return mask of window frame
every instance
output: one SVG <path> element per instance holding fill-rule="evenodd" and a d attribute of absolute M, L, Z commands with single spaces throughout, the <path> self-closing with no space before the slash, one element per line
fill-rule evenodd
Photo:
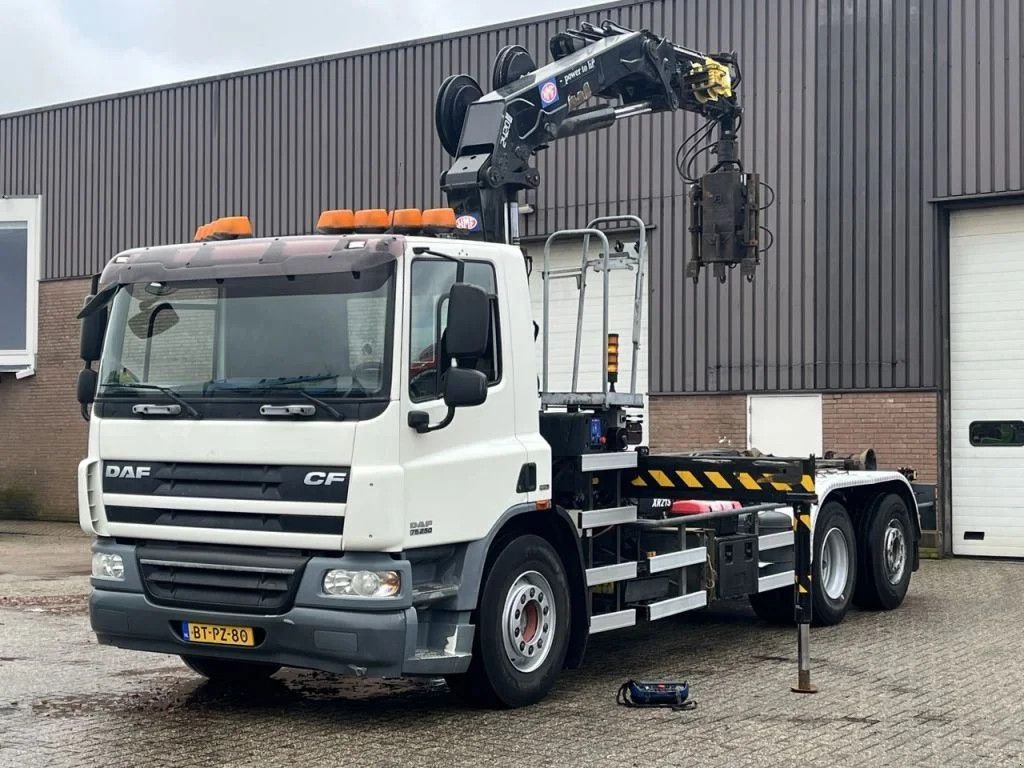
<path fill-rule="evenodd" d="M 490 269 L 493 280 L 494 292 L 487 292 L 491 312 L 492 334 L 492 350 L 495 373 L 495 379 L 488 378 L 488 388 L 498 385 L 503 379 L 500 310 L 497 292 L 498 282 L 498 270 L 492 261 L 477 259 L 462 259 L 462 263 L 486 266 Z M 413 325 L 412 321 L 413 283 L 413 270 L 418 262 L 429 263 L 449 264 L 454 268 L 456 263 L 437 257 L 419 256 L 410 261 L 409 272 L 409 310 L 410 319 L 407 337 L 409 344 L 409 353 L 404 362 L 405 374 L 408 378 L 405 389 L 411 403 L 419 404 L 443 399 L 443 391 L 437 391 L 432 395 L 421 397 L 414 396 L 410 388 L 413 379 L 409 375 L 413 360 L 414 351 L 412 341 Z M 440 308 L 450 294 L 446 293 L 440 295 L 434 318 L 435 336 L 434 345 L 439 344 Z M 440 390 L 440 364 L 435 369 L 438 380 L 438 389 Z"/>
<path fill-rule="evenodd" d="M 39 286 L 42 270 L 42 197 L 37 195 L 14 195 L 0 198 L 0 220 L 8 222 L 26 222 L 26 267 L 25 348 L 0 349 L 0 374 L 13 372 L 18 379 L 34 375 L 37 360 L 39 320 Z"/>

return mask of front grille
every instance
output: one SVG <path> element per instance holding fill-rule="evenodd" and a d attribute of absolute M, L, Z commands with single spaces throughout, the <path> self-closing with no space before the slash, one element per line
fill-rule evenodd
<path fill-rule="evenodd" d="M 138 561 L 145 591 L 151 601 L 161 605 L 256 614 L 277 614 L 286 612 L 292 607 L 300 580 L 309 556 L 276 550 L 210 547 L 152 545 L 148 544 L 137 547 Z"/>
<path fill-rule="evenodd" d="M 104 463 L 103 492 L 113 493 L 175 497 L 276 501 L 344 503 L 347 499 L 349 467 L 178 463 L 107 459 Z"/>
<path fill-rule="evenodd" d="M 106 506 L 108 522 L 218 529 L 281 533 L 296 533 L 330 535 L 343 535 L 345 517 L 325 515 L 243 513 L 219 511 L 203 511 L 121 506 Z"/>

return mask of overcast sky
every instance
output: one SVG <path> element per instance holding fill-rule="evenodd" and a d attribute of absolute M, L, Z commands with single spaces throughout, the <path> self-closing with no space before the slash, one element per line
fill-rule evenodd
<path fill-rule="evenodd" d="M 14 111 L 88 97 L 437 34 L 589 4 L 588 0 L 517 0 L 511 3 L 497 3 L 492 0 L 217 0 L 0 0 L 0 113 Z M 535 51 L 534 56 L 546 61 L 547 51 Z"/>

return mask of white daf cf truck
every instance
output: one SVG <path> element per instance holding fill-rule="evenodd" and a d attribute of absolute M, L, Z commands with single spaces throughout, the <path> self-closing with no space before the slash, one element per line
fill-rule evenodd
<path fill-rule="evenodd" d="M 642 448 L 635 382 L 616 391 L 619 349 L 603 291 L 604 335 L 579 341 L 579 354 L 600 354 L 607 375 L 599 392 L 551 384 L 547 367 L 548 311 L 534 321 L 523 253 L 516 245 L 515 194 L 539 182 L 528 161 L 544 144 L 636 114 L 686 107 L 719 128 L 718 164 L 694 184 L 692 276 L 707 264 L 719 275 L 737 263 L 749 276 L 757 259 L 757 179 L 737 164 L 734 60 L 691 52 L 652 35 L 607 24 L 555 36 L 553 63 L 540 68 L 516 45 L 498 55 L 492 93 L 484 95 L 468 76 L 449 78 L 439 92 L 436 118 L 442 141 L 456 160 L 442 182 L 453 209 L 324 212 L 315 235 L 256 238 L 245 217 L 223 218 L 198 229 L 194 242 L 126 250 L 107 263 L 83 309 L 79 399 L 89 423 L 88 455 L 78 467 L 80 521 L 93 542 L 90 621 L 101 644 L 181 656 L 192 669 L 212 679 L 251 680 L 287 666 L 372 676 L 442 675 L 455 693 L 478 703 L 517 707 L 543 698 L 563 667 L 581 664 L 589 635 L 702 608 L 715 600 L 749 598 L 759 616 L 801 625 L 801 683 L 805 680 L 807 623 L 839 623 L 852 603 L 888 610 L 901 604 L 918 561 L 920 526 L 913 488 L 901 473 L 860 470 L 872 463 L 718 453 L 663 455 Z M 564 234 L 584 241 L 577 278 L 583 303 L 588 276 L 607 282 L 610 269 L 634 270 L 636 326 L 642 304 L 647 225 L 631 216 L 609 216 Z M 580 108 L 591 96 L 619 102 L 617 107 Z M 613 248 L 624 222 L 637 243 Z M 541 370 L 537 370 L 537 325 L 545 328 Z M 564 276 L 544 266 L 544 284 Z"/>

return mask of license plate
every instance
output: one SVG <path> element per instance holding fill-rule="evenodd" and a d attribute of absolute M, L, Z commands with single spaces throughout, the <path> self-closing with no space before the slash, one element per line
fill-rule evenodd
<path fill-rule="evenodd" d="M 251 647 L 255 645 L 254 631 L 251 627 L 229 626 L 187 622 L 182 622 L 181 629 L 183 639 L 189 642 Z"/>

